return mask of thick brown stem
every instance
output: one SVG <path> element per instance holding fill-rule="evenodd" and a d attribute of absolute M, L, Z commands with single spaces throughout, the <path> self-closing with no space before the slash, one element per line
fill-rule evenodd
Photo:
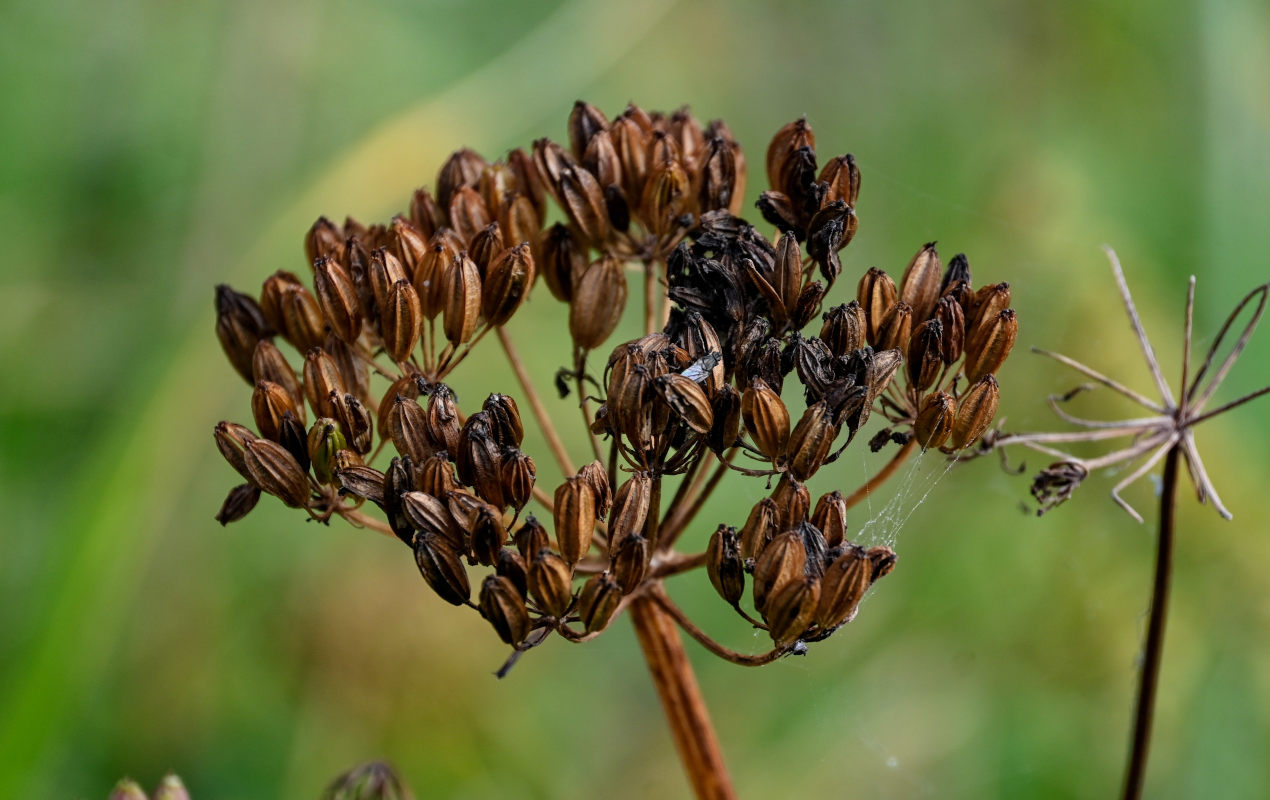
<path fill-rule="evenodd" d="M 630 603 L 630 616 L 671 729 L 679 755 L 698 799 L 725 800 L 736 796 L 706 707 L 674 621 L 653 598 L 641 595 Z"/>
<path fill-rule="evenodd" d="M 863 500 L 893 475 L 916 448 L 916 438 L 912 437 L 878 473 L 869 479 L 849 496 L 845 501 L 847 508 L 851 508 Z"/>
<path fill-rule="evenodd" d="M 1175 505 L 1178 469 L 1181 448 L 1175 445 L 1167 453 L 1164 469 L 1160 508 L 1157 555 L 1149 620 L 1135 713 L 1133 736 L 1128 760 L 1122 797 L 1126 800 L 1136 800 L 1142 796 L 1152 728 L 1153 715 L 1162 655 L 1172 568 L 1175 521 Z"/>

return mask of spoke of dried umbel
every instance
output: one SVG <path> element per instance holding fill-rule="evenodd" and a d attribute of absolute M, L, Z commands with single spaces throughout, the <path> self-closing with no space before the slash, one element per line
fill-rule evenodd
<path fill-rule="evenodd" d="M 225 421 L 216 427 L 216 444 L 246 482 L 232 491 L 217 519 L 239 520 L 265 491 L 325 522 L 334 516 L 396 536 L 409 547 L 426 582 L 444 601 L 476 609 L 515 652 L 503 669 L 554 633 L 574 643 L 592 639 L 630 608 L 698 794 L 731 796 L 716 746 L 684 732 L 710 727 L 695 693 L 674 625 L 735 664 L 756 665 L 805 650 L 852 620 L 866 591 L 896 565 L 890 548 L 857 546 L 847 538 L 847 512 L 916 449 L 963 450 L 985 433 L 998 407 L 996 373 L 1013 346 L 1018 326 L 1007 283 L 972 288 L 969 262 L 959 254 L 944 268 L 933 242 L 919 249 L 897 283 L 880 268 L 865 272 L 850 303 L 822 309 L 842 271 L 841 252 L 857 233 L 860 168 L 849 154 L 818 165 L 813 132 L 804 119 L 782 126 L 768 146 L 759 212 L 777 229 L 772 239 L 739 217 L 748 160 L 724 123 L 700 124 L 686 108 L 667 115 L 630 106 L 614 119 L 580 101 L 569 116 L 566 147 L 543 138 L 492 163 L 470 150 L 456 151 L 442 167 L 433 190 L 416 190 L 406 214 L 376 225 L 318 219 L 303 240 L 313 286 L 288 271 L 268 277 L 258 298 L 219 287 L 217 332 L 232 365 L 251 386 L 255 430 Z M 558 391 L 576 395 L 589 453 L 569 453 L 505 327 L 541 276 L 550 295 L 563 303 Z M 525 429 L 513 394 L 492 393 L 481 407 L 462 410 L 444 380 L 492 329 L 515 370 L 517 388 L 567 479 L 551 492 L 536 485 L 535 460 L 520 449 Z M 739 654 L 717 643 L 679 611 L 662 586 L 664 578 L 703 567 L 724 601 L 773 640 L 766 654 Z M 890 464 L 857 491 L 812 497 L 805 482 L 840 456 L 874 413 L 887 422 L 871 446 L 900 445 Z M 767 482 L 766 498 L 734 519 L 696 524 L 709 495 L 731 472 Z M 609 342 L 633 292 L 642 297 L 644 336 L 615 345 Z M 543 229 L 550 199 L 566 220 Z"/>

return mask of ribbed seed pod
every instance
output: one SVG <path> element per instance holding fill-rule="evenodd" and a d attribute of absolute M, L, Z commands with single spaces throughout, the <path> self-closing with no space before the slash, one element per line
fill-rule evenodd
<path fill-rule="evenodd" d="M 753 600 L 755 609 L 764 614 L 766 604 L 773 590 L 792 582 L 803 578 L 806 564 L 806 554 L 801 536 L 796 531 L 787 531 L 772 539 L 757 558 L 753 571 Z"/>
<path fill-rule="evenodd" d="M 573 157 L 559 145 L 545 137 L 534 141 L 532 155 L 532 159 L 538 173 L 542 176 L 544 184 L 556 200 L 563 205 L 561 185 L 563 176 L 566 171 L 575 167 L 577 163 Z"/>
<path fill-rule="evenodd" d="M 537 555 L 530 564 L 528 575 L 528 590 L 544 613 L 557 618 L 564 616 L 573 600 L 572 583 L 572 570 L 569 564 L 556 553 L 544 547 L 538 551 Z"/>
<path fill-rule="evenodd" d="M 451 492 L 460 488 L 448 455 L 445 451 L 437 451 L 422 459 L 417 466 L 418 474 L 417 483 L 419 490 L 438 498 L 446 497 Z"/>
<path fill-rule="evenodd" d="M 530 622 L 524 600 L 511 581 L 504 577 L 496 575 L 488 575 L 483 582 L 479 598 L 480 613 L 489 621 L 504 642 L 513 646 L 519 645 L 529 633 Z"/>
<path fill-rule="evenodd" d="M 529 243 L 523 243 L 504 251 L 493 260 L 486 272 L 486 278 L 482 292 L 482 313 L 489 325 L 503 325 L 513 316 L 528 295 L 535 276 L 535 266 Z"/>
<path fill-rule="evenodd" d="M 304 242 L 307 261 L 311 265 L 321 257 L 329 255 L 338 256 L 344 240 L 343 234 L 339 227 L 325 216 L 321 216 L 315 221 L 306 234 Z"/>
<path fill-rule="evenodd" d="M 421 236 L 425 239 L 430 239 L 437 229 L 444 226 L 446 222 L 445 216 L 433 195 L 425 188 L 419 188 L 413 193 L 410 208 L 410 217 Z"/>
<path fill-rule="evenodd" d="M 550 539 L 545 527 L 530 513 L 521 525 L 513 535 L 513 540 L 518 550 L 527 561 L 532 564 L 537 558 L 540 553 L 549 547 Z"/>
<path fill-rule="evenodd" d="M 282 386 L 287 392 L 297 408 L 302 408 L 305 399 L 300 382 L 295 372 L 281 352 L 269 339 L 261 339 L 256 345 L 252 355 L 251 372 L 255 382 L 268 381 Z"/>
<path fill-rule="evenodd" d="M 592 488 L 595 497 L 596 521 L 606 519 L 613 504 L 613 493 L 604 464 L 598 461 L 593 461 L 582 467 L 578 472 L 577 477 Z"/>
<path fill-rule="evenodd" d="M 400 495 L 401 509 L 410 526 L 422 534 L 432 534 L 442 538 L 457 551 L 462 550 L 464 537 L 446 503 L 434 496 L 420 491 L 406 491 Z"/>
<path fill-rule="evenodd" d="M 409 455 L 416 464 L 422 464 L 435 450 L 427 434 L 427 416 L 425 410 L 414 400 L 397 394 L 392 408 L 387 417 L 387 432 L 399 454 Z"/>
<path fill-rule="evenodd" d="M 626 303 L 628 289 L 622 261 L 606 255 L 590 265 L 575 286 L 569 314 L 569 328 L 575 346 L 584 350 L 595 350 L 611 335 L 619 322 Z"/>
<path fill-rule="evenodd" d="M 696 201 L 699 211 L 727 210 L 735 214 L 734 203 L 740 198 L 736 191 L 737 175 L 735 150 L 730 143 L 717 135 L 711 137 L 707 143 L 703 159 Z"/>
<path fill-rule="evenodd" d="M 273 331 L 261 309 L 254 299 L 223 284 L 216 289 L 216 307 L 217 311 L 216 334 L 229 361 L 244 379 L 253 382 L 252 372 L 253 354 L 259 342 Z"/>
<path fill-rule="evenodd" d="M 535 213 L 535 229 L 539 226 L 546 213 L 545 198 L 546 189 L 543 179 L 529 154 L 522 148 L 516 148 L 508 153 L 506 160 L 509 168 L 514 173 L 517 192 L 529 202 Z"/>
<path fill-rule="evenodd" d="M 452 153 L 440 169 L 436 181 L 437 202 L 442 209 L 450 208 L 453 196 L 461 187 L 475 187 L 488 165 L 484 158 L 471 149 L 463 148 Z"/>
<path fill-rule="evenodd" d="M 399 281 L 409 281 L 410 277 L 399 260 L 384 247 L 379 247 L 371 252 L 367 272 L 368 282 L 372 291 L 378 316 L 383 317 L 386 312 L 392 287 Z"/>
<path fill-rule="evenodd" d="M 602 188 L 590 172 L 583 168 L 570 166 L 565 168 L 560 175 L 559 189 L 561 206 L 584 240 L 598 248 L 607 238 L 611 230 L 608 212 Z"/>
<path fill-rule="evenodd" d="M 847 547 L 845 552 L 826 568 L 821 584 L 821 595 L 814 619 L 821 628 L 831 630 L 848 622 L 854 617 L 860 602 L 872 581 L 872 563 L 863 549 L 853 545 Z"/>
<path fill-rule="evenodd" d="M 469 340 L 475 331 L 480 313 L 482 286 L 477 266 L 465 252 L 459 254 L 442 277 L 445 299 L 442 311 L 444 333 L 451 345 L 457 346 Z"/>
<path fill-rule="evenodd" d="M 765 617 L 768 623 L 770 636 L 777 645 L 787 645 L 799 639 L 815 617 L 821 594 L 820 581 L 811 577 L 801 576 L 775 588 L 767 601 Z"/>
<path fill-rule="evenodd" d="M 995 415 L 999 401 L 999 386 L 994 376 L 989 374 L 982 377 L 959 398 L 957 414 L 945 449 L 952 451 L 963 449 L 978 440 L 986 431 Z"/>
<path fill-rule="evenodd" d="M 914 315 L 912 307 L 908 303 L 901 301 L 893 305 L 883 319 L 876 338 L 876 348 L 882 351 L 894 349 L 902 353 L 907 351 L 910 341 Z"/>
<path fill-rule="evenodd" d="M 307 441 L 307 435 L 303 425 L 296 417 L 294 413 L 288 411 L 283 414 L 279 430 L 278 443 L 294 456 L 303 471 L 308 472 L 311 462 L 308 454 Z"/>
<path fill-rule="evenodd" d="M 897 555 L 889 546 L 873 546 L 866 551 L 872 566 L 872 581 L 874 582 L 893 571 L 897 560 Z"/>
<path fill-rule="evenodd" d="M 428 249 L 416 267 L 413 284 L 420 299 L 421 309 L 428 320 L 434 319 L 443 312 L 447 301 L 446 277 L 451 273 L 455 261 L 463 251 L 465 245 L 450 228 L 439 228 L 429 242 Z"/>
<path fill-rule="evenodd" d="M 786 170 L 786 166 L 800 148 L 806 147 L 815 149 L 815 136 L 804 117 L 786 124 L 778 130 L 769 144 L 766 155 L 766 167 L 769 185 L 774 189 L 784 191 L 782 176 Z"/>
<path fill-rule="evenodd" d="M 382 311 L 381 328 L 385 351 L 394 362 L 404 362 L 408 360 L 413 349 L 419 341 L 422 329 L 423 316 L 417 293 L 410 283 L 404 280 L 399 280 L 391 287 Z"/>
<path fill-rule="evenodd" d="M 571 150 L 577 160 L 582 160 L 584 154 L 592 137 L 598 133 L 605 130 L 609 127 L 609 122 L 603 113 L 596 107 L 579 99 L 574 105 L 568 118 L 568 131 Z"/>
<path fill-rule="evenodd" d="M 256 434 L 240 424 L 223 421 L 214 426 L 214 439 L 219 450 L 228 463 L 242 476 L 249 481 L 253 481 L 252 475 L 247 469 L 244 458 L 245 447 L 246 443 L 257 438 Z"/>
<path fill-rule="evenodd" d="M 721 597 L 732 606 L 736 606 L 743 595 L 745 584 L 745 575 L 740 552 L 740 538 L 736 529 L 726 525 L 720 525 L 710 539 L 706 551 L 706 566 L 708 575 L 712 584 Z"/>
<path fill-rule="evenodd" d="M 639 471 L 632 474 L 618 489 L 614 496 L 608 520 L 608 532 L 610 557 L 614 557 L 621 541 L 629 536 L 638 534 L 644 529 L 650 507 L 652 482 L 648 472 Z"/>
<path fill-rule="evenodd" d="M 458 477 L 463 484 L 473 486 L 480 497 L 502 510 L 507 504 L 503 492 L 500 449 L 493 436 L 488 412 L 481 411 L 471 415 L 461 430 L 457 450 L 455 454 Z"/>
<path fill-rule="evenodd" d="M 998 284 L 981 287 L 973 296 L 971 309 L 966 309 L 966 336 L 967 342 L 975 338 L 977 329 L 986 321 L 994 320 L 999 313 L 1009 307 L 1011 298 L 1010 287 L 1006 281 Z"/>
<path fill-rule="evenodd" d="M 390 224 L 391 250 L 400 262 L 412 283 L 417 268 L 427 251 L 430 233 L 426 236 L 409 220 L 400 215 L 393 217 Z"/>
<path fill-rule="evenodd" d="M 242 519 L 255 508 L 261 495 L 261 491 L 259 487 L 249 483 L 239 485 L 231 489 L 214 519 L 223 526 Z"/>
<path fill-rule="evenodd" d="M 830 454 L 839 431 L 833 420 L 833 416 L 826 401 L 820 401 L 808 407 L 800 419 L 789 439 L 786 452 L 789 472 L 800 480 L 806 481 L 823 465 Z"/>
<path fill-rule="evenodd" d="M 779 513 L 774 501 L 770 497 L 762 499 L 753 506 L 740 534 L 740 556 L 747 560 L 756 558 L 776 535 Z"/>
<path fill-rule="evenodd" d="M 940 295 L 943 269 L 934 241 L 924 245 L 913 258 L 906 269 L 901 281 L 899 299 L 912 307 L 914 318 L 920 322 L 929 318 Z"/>
<path fill-rule="evenodd" d="M 857 299 L 864 314 L 867 326 L 865 332 L 867 342 L 874 347 L 878 347 L 879 335 L 884 319 L 898 301 L 898 294 L 895 284 L 888 274 L 878 268 L 870 268 L 858 283 Z"/>
<path fill-rule="evenodd" d="M 348 391 L 337 363 L 321 347 L 315 347 L 306 352 L 303 370 L 304 390 L 310 406 L 318 417 L 335 417 L 335 409 L 329 399 L 332 392 L 343 394 Z"/>
<path fill-rule="evenodd" d="M 707 437 L 707 445 L 717 454 L 733 446 L 739 437 L 742 420 L 742 396 L 731 384 L 723 384 L 716 393 L 712 403 L 713 423 Z"/>
<path fill-rule="evenodd" d="M 640 214 L 653 235 L 665 235 L 675 229 L 690 197 L 691 188 L 688 176 L 681 164 L 673 160 L 656 162 L 646 181 L 640 204 Z"/>
<path fill-rule="evenodd" d="M 261 438 L 243 441 L 243 463 L 253 483 L 266 492 L 279 498 L 287 505 L 293 507 L 303 507 L 307 505 L 310 495 L 308 478 L 293 454 L 278 443 Z"/>
<path fill-rule="evenodd" d="M 522 598 L 528 599 L 528 566 L 522 556 L 513 548 L 503 547 L 498 554 L 495 565 L 496 574 L 511 581 Z"/>
<path fill-rule="evenodd" d="M 536 478 L 536 467 L 532 458 L 527 454 L 516 448 L 505 448 L 501 456 L 500 475 L 502 486 L 502 494 L 504 501 L 518 511 L 528 503 L 531 497 Z"/>
<path fill-rule="evenodd" d="M 408 456 L 391 459 L 389 468 L 384 475 L 383 498 L 383 507 L 390 527 L 396 536 L 406 544 L 412 544 L 415 528 L 405 511 L 403 495 L 414 490 L 414 465 Z"/>
<path fill-rule="evenodd" d="M 621 603 L 622 593 L 620 587 L 607 573 L 599 573 L 591 577 L 584 585 L 579 596 L 578 613 L 588 633 L 596 632 L 605 629 Z"/>
<path fill-rule="evenodd" d="M 346 494 L 365 499 L 380 505 L 385 502 L 385 492 L 386 476 L 376 469 L 360 464 L 349 464 L 341 463 L 341 457 L 351 452 L 346 450 L 337 451 L 332 472 L 335 480 L 341 488 L 341 494 Z"/>
<path fill-rule="evenodd" d="M 348 446 L 343 434 L 334 420 L 327 418 L 323 418 L 315 421 L 308 433 L 306 441 L 308 454 L 314 475 L 320 483 L 331 484 L 334 479 L 334 463 L 336 454 Z"/>
<path fill-rule="evenodd" d="M 306 288 L 300 285 L 294 285 L 286 288 L 281 300 L 282 330 L 286 339 L 301 352 L 320 345 L 325 337 L 325 322 L 316 299 Z"/>
<path fill-rule="evenodd" d="M 965 337 L 965 321 L 964 312 L 960 303 L 954 298 L 950 296 L 944 296 L 937 304 L 933 319 L 940 323 L 942 335 L 941 342 L 941 357 L 945 364 L 952 364 L 962 355 Z"/>
<path fill-rule="evenodd" d="M 554 496 L 554 518 L 557 542 L 561 555 L 569 564 L 576 564 L 589 549 L 595 525 L 595 496 L 591 486 L 575 476 L 567 478 L 556 490 Z"/>
<path fill-rule="evenodd" d="M 499 217 L 499 223 L 504 233 L 504 240 L 509 243 L 524 243 L 528 245 L 536 264 L 542 261 L 542 239 L 540 218 L 531 201 L 528 197 L 518 194 L 510 197 Z"/>
<path fill-rule="evenodd" d="M 428 585 L 445 601 L 456 606 L 462 605 L 470 599 L 470 584 L 459 555 L 448 539 L 435 533 L 424 531 L 415 537 L 413 547 L 417 566 Z"/>
<path fill-rule="evenodd" d="M 965 370 L 967 380 L 973 382 L 990 373 L 996 373 L 1009 355 L 1017 336 L 1017 316 L 1013 309 L 1006 308 L 998 313 L 994 319 L 983 321 L 976 329 L 975 334 L 967 344 Z"/>
<path fill-rule="evenodd" d="M 906 366 L 909 385 L 920 392 L 930 388 L 938 379 L 944 363 L 942 358 L 943 346 L 943 338 L 942 324 L 935 318 L 922 323 L 914 330 L 909 342 Z"/>
<path fill-rule="evenodd" d="M 741 397 L 741 411 L 746 428 L 759 451 L 769 459 L 776 459 L 784 453 L 790 437 L 790 421 L 788 411 L 779 395 L 768 386 L 762 379 L 757 378 L 752 380 Z"/>
<path fill-rule="evenodd" d="M 866 345 L 865 335 L 867 324 L 860 302 L 854 300 L 849 303 L 835 307 L 823 315 L 824 323 L 818 336 L 824 342 L 835 357 L 840 357 L 848 355 Z"/>
<path fill-rule="evenodd" d="M 843 543 L 847 529 L 846 515 L 847 511 L 846 504 L 841 492 L 835 490 L 820 497 L 811 516 L 811 524 L 817 528 L 823 535 L 828 548 L 832 549 Z"/>
<path fill-rule="evenodd" d="M 268 381 L 258 381 L 252 394 L 251 405 L 254 421 L 262 437 L 279 442 L 283 415 L 288 412 L 302 421 L 303 420 L 289 392 L 278 384 Z"/>
<path fill-rule="evenodd" d="M 543 264 L 541 272 L 549 290 L 556 299 L 565 302 L 571 301 L 574 287 L 587 267 L 585 250 L 567 226 L 557 222 L 547 232 L 543 242 Z"/>
<path fill-rule="evenodd" d="M 453 456 L 458 453 L 461 428 L 457 407 L 454 400 L 453 392 L 443 384 L 439 384 L 432 388 L 427 407 L 428 423 L 427 434 L 437 450 L 445 450 Z"/>
<path fill-rule="evenodd" d="M 403 397 L 409 400 L 415 400 L 421 395 L 421 387 L 426 387 L 426 381 L 421 380 L 423 375 L 409 370 L 406 374 L 394 381 L 383 395 L 379 403 L 377 411 L 377 418 L 378 426 L 381 431 L 388 431 L 390 427 L 388 417 L 394 406 L 398 397 Z"/>
<path fill-rule="evenodd" d="M 913 433 L 919 446 L 923 449 L 941 447 L 951 433 L 957 410 L 956 400 L 947 392 L 935 392 L 923 398 L 913 425 Z"/>
<path fill-rule="evenodd" d="M 471 518 L 470 528 L 471 552 L 477 563 L 487 566 L 494 566 L 508 536 L 502 521 L 502 512 L 493 507 L 485 506 L 478 508 Z"/>
<path fill-rule="evenodd" d="M 500 224 L 495 220 L 478 232 L 472 238 L 468 249 L 469 255 L 477 266 L 483 283 L 488 277 L 488 269 L 496 257 L 506 249 Z"/>
<path fill-rule="evenodd" d="M 319 307 L 335 335 L 346 342 L 355 343 L 360 335 L 362 326 L 361 305 L 351 278 L 341 265 L 331 259 L 323 257 L 318 259 L 315 264 L 314 285 Z"/>
<path fill-rule="evenodd" d="M 354 395 L 348 393 L 342 394 L 333 391 L 329 398 L 332 411 L 332 417 L 339 425 L 343 434 L 352 448 L 362 455 L 369 453 L 373 442 L 373 418 L 368 411 Z"/>
<path fill-rule="evenodd" d="M 303 288 L 303 285 L 294 273 L 284 270 L 278 270 L 263 281 L 258 308 L 265 321 L 265 328 L 285 335 L 283 312 L 284 296 L 294 287 Z M 229 302 L 239 305 L 239 298 L 246 297 L 225 287 L 227 294 L 218 287 L 217 299 L 218 311 L 223 312 L 224 304 Z M 250 312 L 248 308 L 235 309 L 236 312 Z"/>
<path fill-rule="evenodd" d="M 860 187 L 860 172 L 852 155 L 846 154 L 834 158 L 826 163 L 819 176 L 819 181 L 828 184 L 828 188 L 825 198 L 826 204 L 838 200 L 843 200 L 848 206 L 855 207 Z"/>
<path fill-rule="evenodd" d="M 629 594 L 639 587 L 643 581 L 649 561 L 650 553 L 649 542 L 643 535 L 636 533 L 624 537 L 615 549 L 610 570 L 614 580 L 620 588 L 623 594 Z"/>
<path fill-rule="evenodd" d="M 631 117 L 623 116 L 614 121 L 610 129 L 610 137 L 621 165 L 622 188 L 626 197 L 641 198 L 649 169 L 648 156 L 649 148 L 648 129 L 643 127 Z"/>
<path fill-rule="evenodd" d="M 778 510 L 777 525 L 778 530 L 786 530 L 794 528 L 807 519 L 810 508 L 810 494 L 806 485 L 785 472 L 771 496 Z"/>
<path fill-rule="evenodd" d="M 662 399 L 678 418 L 693 432 L 704 435 L 710 432 L 714 422 L 713 409 L 702 386 L 681 374 L 672 373 L 658 377 L 654 384 Z"/>

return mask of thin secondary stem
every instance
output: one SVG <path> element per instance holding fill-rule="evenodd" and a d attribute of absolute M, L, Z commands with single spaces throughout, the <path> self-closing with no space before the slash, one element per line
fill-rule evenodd
<path fill-rule="evenodd" d="M 585 389 L 586 350 L 579 350 L 576 359 L 576 379 L 579 398 L 579 404 L 586 427 L 586 434 L 589 438 L 596 461 L 604 463 L 604 461 L 598 436 L 593 431 L 593 422 L 588 403 L 588 396 Z"/>
<path fill-rule="evenodd" d="M 882 469 L 846 498 L 845 503 L 848 509 L 856 505 L 867 497 L 894 474 L 916 448 L 916 437 L 913 437 L 902 447 Z"/>
<path fill-rule="evenodd" d="M 735 651 L 716 642 L 697 626 L 687 616 L 668 596 L 660 584 L 650 591 L 651 596 L 662 610 L 667 614 L 686 632 L 712 653 L 733 663 L 743 666 L 762 666 L 773 662 L 787 654 L 788 649 L 779 647 L 764 653 L 749 655 Z"/>
<path fill-rule="evenodd" d="M 354 526 L 358 526 L 381 533 L 388 536 L 395 537 L 395 533 L 387 523 L 353 509 L 339 510 L 336 513 Z"/>
<path fill-rule="evenodd" d="M 737 450 L 733 449 L 728 455 L 721 459 L 705 484 L 693 497 L 691 504 L 685 507 L 677 504 L 665 526 L 661 542 L 663 548 L 670 548 L 682 533 L 688 527 L 704 505 L 728 470 Z"/>
<path fill-rule="evenodd" d="M 500 326 L 497 330 L 497 335 L 511 366 L 549 447 L 565 476 L 574 475 L 577 471 L 570 459 L 567 451 L 546 410 L 518 353 L 505 329 Z"/>
<path fill-rule="evenodd" d="M 1168 452 L 1165 463 L 1161 496 L 1157 555 L 1147 636 L 1136 706 L 1132 743 L 1127 764 L 1123 795 L 1124 800 L 1137 800 L 1142 796 L 1162 654 L 1172 569 L 1175 523 L 1175 506 L 1178 470 L 1181 447 L 1175 444 Z"/>
<path fill-rule="evenodd" d="M 674 620 L 656 600 L 648 596 L 639 596 L 631 602 L 630 615 L 645 658 L 671 729 L 677 749 L 697 799 L 730 800 L 736 796 L 707 710 Z"/>

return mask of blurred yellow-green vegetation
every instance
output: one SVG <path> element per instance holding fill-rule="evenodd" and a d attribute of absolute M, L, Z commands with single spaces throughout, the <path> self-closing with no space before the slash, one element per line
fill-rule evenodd
<path fill-rule="evenodd" d="M 97 798 L 125 773 L 152 785 L 166 769 L 178 770 L 196 798 L 307 798 L 352 764 L 380 756 L 394 762 L 421 797 L 685 797 L 688 791 L 628 624 L 580 648 L 556 639 L 525 657 L 505 681 L 491 676 L 506 652 L 483 621 L 432 596 L 399 543 L 345 526 L 318 527 L 267 498 L 247 520 L 222 530 L 211 518 L 236 478 L 212 446 L 211 425 L 223 418 L 249 421 L 248 390 L 223 359 L 213 333 L 212 285 L 224 281 L 253 292 L 272 270 L 303 268 L 302 233 L 318 214 L 386 220 L 462 144 L 493 156 L 542 135 L 564 138 L 564 117 L 579 96 L 615 114 L 628 101 L 726 119 L 750 155 L 750 199 L 762 188 L 761 154 L 780 123 L 808 114 L 823 158 L 850 150 L 862 166 L 861 223 L 835 303 L 872 264 L 897 273 L 925 240 L 970 256 L 977 282 L 1010 280 L 1021 322 L 1020 346 L 1002 374 L 1002 413 L 1013 429 L 1056 428 L 1043 397 L 1080 382 L 1026 347 L 1052 347 L 1149 389 L 1099 244 L 1116 246 L 1169 375 L 1177 375 L 1186 277 L 1198 275 L 1196 339 L 1204 347 L 1231 306 L 1270 274 L 1265 241 L 1270 205 L 1270 7 L 1257 0 L 1035 3 L 683 2 L 419 3 L 8 0 L 0 27 L 0 480 L 7 502 L 0 540 L 0 797 Z M 1029 484 L 985 458 L 946 475 L 933 458 L 918 467 L 893 530 L 877 525 L 864 538 L 895 536 L 900 562 L 850 627 L 802 657 L 747 671 L 688 646 L 744 797 L 1108 797 L 1119 784 L 1153 557 L 1151 481 L 1128 492 L 1149 520 L 1139 527 L 1108 499 L 1113 476 L 1091 478 L 1071 503 L 1038 520 L 1023 506 Z M 1270 406 L 1261 403 L 1203 426 L 1198 439 L 1234 522 L 1182 495 L 1178 564 L 1147 793 L 1150 797 L 1270 797 L 1270 509 Z M 540 291 L 510 326 L 544 385 L 569 355 L 560 305 Z M 742 650 L 763 647 L 696 573 L 671 583 L 671 592 L 710 630 Z M 1268 382 L 1270 331 L 1260 331 L 1221 394 L 1228 399 Z M 492 347 L 456 373 L 467 403 L 511 382 Z M 702 516 L 697 541 L 759 495 L 760 482 L 735 479 Z M 859 443 L 812 488 L 854 487 L 880 460 Z M 556 480 L 537 433 L 529 434 L 544 487 Z M 1081 410 L 1107 416 L 1127 409 L 1091 398 Z"/>

